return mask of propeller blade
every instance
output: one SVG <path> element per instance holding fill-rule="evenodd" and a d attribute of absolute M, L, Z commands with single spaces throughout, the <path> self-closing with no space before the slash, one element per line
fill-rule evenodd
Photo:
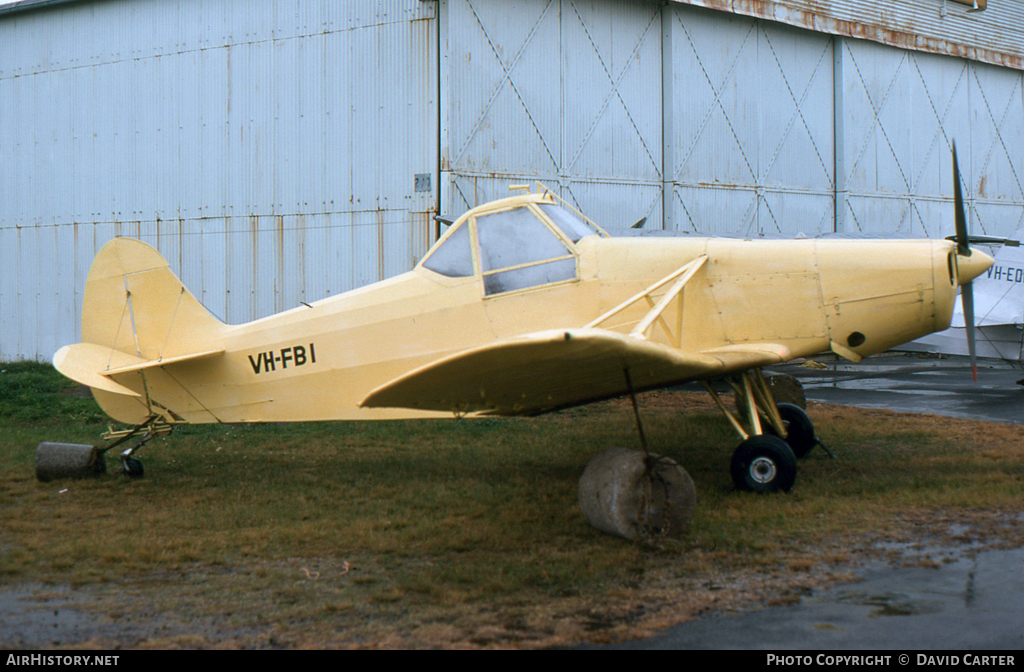
<path fill-rule="evenodd" d="M 970 246 L 962 194 L 961 181 L 955 142 L 952 143 L 955 212 L 955 227 L 957 250 L 957 254 L 964 257 L 970 257 L 972 253 Z M 961 299 L 964 316 L 969 356 L 972 372 L 973 380 L 977 381 L 976 347 L 975 334 L 974 307 L 972 281 L 961 284 Z"/>
<path fill-rule="evenodd" d="M 955 143 L 955 140 L 952 145 L 953 163 L 954 189 L 955 213 L 955 227 L 957 247 L 957 253 L 964 256 L 971 256 L 971 251 L 969 244 L 966 219 L 962 195 L 960 174 Z"/>
<path fill-rule="evenodd" d="M 974 309 L 973 292 L 972 283 L 968 282 L 961 287 L 961 298 L 964 316 L 968 346 L 969 357 L 972 371 L 973 380 L 978 381 L 977 372 Z"/>

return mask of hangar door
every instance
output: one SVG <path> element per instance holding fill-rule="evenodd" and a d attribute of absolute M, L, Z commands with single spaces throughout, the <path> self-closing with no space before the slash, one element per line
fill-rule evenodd
<path fill-rule="evenodd" d="M 508 184 L 538 179 L 602 225 L 627 227 L 645 215 L 660 225 L 662 219 L 661 8 L 657 3 L 623 2 L 615 0 L 535 0 L 512 3 L 502 0 L 441 0 L 439 26 L 442 48 L 441 81 L 443 212 L 453 217 L 482 202 L 508 196 Z"/>
<path fill-rule="evenodd" d="M 646 215 L 649 227 L 716 234 L 811 234 L 832 230 L 834 209 L 832 37 L 764 21 L 680 4 L 605 0 L 529 0 L 513 3 L 490 0 L 441 0 L 442 210 L 455 216 L 473 205 L 507 195 L 507 184 L 539 178 L 602 225 L 626 227 Z"/>
<path fill-rule="evenodd" d="M 665 106 L 667 228 L 709 234 L 738 235 L 811 235 L 832 230 L 834 205 L 832 38 L 828 35 L 792 28 L 781 24 L 684 5 L 665 6 L 666 81 Z"/>
<path fill-rule="evenodd" d="M 839 175 L 838 230 L 854 233 L 940 237 L 953 233 L 952 172 L 949 146 L 956 141 L 971 232 L 980 235 L 1009 236 L 1024 225 L 1024 72 L 961 59 L 899 49 L 866 41 L 844 40 L 837 58 L 837 98 L 842 104 L 843 141 L 837 148 Z"/>

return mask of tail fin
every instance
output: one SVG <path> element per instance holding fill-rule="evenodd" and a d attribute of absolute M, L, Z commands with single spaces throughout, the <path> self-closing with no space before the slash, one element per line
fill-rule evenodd
<path fill-rule="evenodd" d="M 225 325 L 206 310 L 171 271 L 168 262 L 151 246 L 133 239 L 119 238 L 108 242 L 96 256 L 86 282 L 82 314 L 82 343 L 63 347 L 53 357 L 54 366 L 64 375 L 89 387 L 105 412 L 121 422 L 139 424 L 155 412 L 146 392 L 144 376 L 138 375 L 145 370 L 218 355 Z"/>
<path fill-rule="evenodd" d="M 171 271 L 168 262 L 151 246 L 133 239 L 116 238 L 102 247 L 93 262 L 85 287 L 82 315 L 82 340 L 145 360 L 163 360 L 209 350 L 211 341 L 217 341 L 224 324 L 206 310 Z"/>

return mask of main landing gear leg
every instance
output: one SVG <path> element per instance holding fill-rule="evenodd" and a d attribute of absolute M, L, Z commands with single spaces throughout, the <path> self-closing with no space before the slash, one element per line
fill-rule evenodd
<path fill-rule="evenodd" d="M 815 436 L 812 422 L 803 409 L 793 404 L 776 404 L 760 370 L 755 368 L 752 372 L 744 372 L 726 381 L 744 403 L 737 404 L 746 410 L 746 418 L 741 419 L 731 412 L 708 382 L 704 383 L 708 392 L 742 439 L 731 460 L 731 475 L 737 489 L 756 492 L 790 491 L 795 481 L 797 473 L 797 458 L 805 455 L 819 442 Z"/>

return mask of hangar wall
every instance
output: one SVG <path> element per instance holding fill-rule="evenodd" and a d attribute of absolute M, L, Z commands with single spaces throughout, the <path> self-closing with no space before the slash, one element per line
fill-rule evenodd
<path fill-rule="evenodd" d="M 409 270 L 427 248 L 437 208 L 436 3 L 417 0 L 348 0 L 341 2 L 214 0 L 108 0 L 101 2 L 76 2 L 0 15 L 0 333 L 0 360 L 48 358 L 62 345 L 79 341 L 81 300 L 86 274 L 95 252 L 113 236 L 132 236 L 156 246 L 210 311 L 228 322 L 248 321 Z"/>
<path fill-rule="evenodd" d="M 844 140 L 837 148 L 837 165 L 841 164 L 838 203 L 837 230 L 887 235 L 900 234 L 943 236 L 953 234 L 952 181 L 949 145 L 956 140 L 973 234 L 1008 236 L 1024 225 L 1024 72 L 962 59 L 899 49 L 870 42 L 844 39 L 837 66 L 843 86 L 836 88 L 845 113 L 836 117 Z"/>
<path fill-rule="evenodd" d="M 510 5 L 492 0 L 440 0 L 443 211 L 455 215 L 478 203 L 505 195 L 508 183 L 539 179 L 606 226 L 627 226 L 647 215 L 649 227 L 721 235 L 812 235 L 836 231 L 854 234 L 947 236 L 953 228 L 950 144 L 957 140 L 973 232 L 1007 236 L 1024 225 L 1024 78 L 1022 70 L 805 29 L 740 13 L 757 5 L 718 3 L 728 13 L 682 3 L 661 4 L 610 0 L 528 0 Z M 950 3 L 948 13 L 963 16 L 969 7 Z M 953 33 L 962 42 L 971 36 Z"/>
<path fill-rule="evenodd" d="M 1011 52 L 986 52 L 990 64 L 944 53 L 979 55 L 976 36 L 956 36 L 951 50 L 899 48 L 881 39 L 857 39 L 779 9 L 809 1 L 698 3 L 634 0 L 362 0 L 347 2 L 208 0 L 70 0 L 35 4 L 22 0 L 18 12 L 0 7 L 0 263 L 0 359 L 49 358 L 60 345 L 77 341 L 84 278 L 95 251 L 113 235 L 137 236 L 156 245 L 210 310 L 230 323 L 250 320 L 403 272 L 420 258 L 435 235 L 434 213 L 456 216 L 475 204 L 507 195 L 508 184 L 540 179 L 604 225 L 627 226 L 646 215 L 650 228 L 728 235 L 809 235 L 834 231 L 883 235 L 948 235 L 953 229 L 948 143 L 958 141 L 973 232 L 1005 236 L 1024 225 L 1024 82 Z M 1005 20 L 999 39 L 1014 43 L 1014 21 Z M 947 11 L 961 22 L 967 7 L 951 2 Z"/>

